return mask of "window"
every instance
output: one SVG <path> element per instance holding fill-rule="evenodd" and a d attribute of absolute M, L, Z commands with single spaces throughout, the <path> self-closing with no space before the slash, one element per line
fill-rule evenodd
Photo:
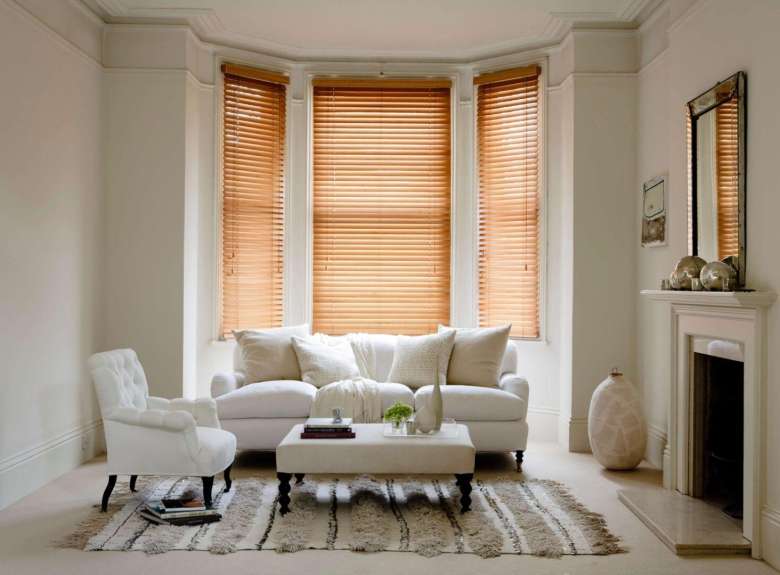
<path fill-rule="evenodd" d="M 224 79 L 222 210 L 221 335 L 229 338 L 232 330 L 239 329 L 278 326 L 282 324 L 283 250 L 285 139 L 285 76 L 225 63 L 222 67 Z"/>
<path fill-rule="evenodd" d="M 540 202 L 539 181 L 540 164 L 539 67 L 532 66 L 483 75 L 474 78 L 477 89 L 477 130 L 479 193 L 479 324 L 485 326 L 512 323 L 512 337 L 538 338 L 540 334 L 539 293 L 540 288 L 539 225 Z"/>
<path fill-rule="evenodd" d="M 314 79 L 313 116 L 313 329 L 337 335 L 352 331 L 419 334 L 435 331 L 438 324 L 450 322 L 450 202 L 451 188 L 450 81 L 344 79 Z"/>

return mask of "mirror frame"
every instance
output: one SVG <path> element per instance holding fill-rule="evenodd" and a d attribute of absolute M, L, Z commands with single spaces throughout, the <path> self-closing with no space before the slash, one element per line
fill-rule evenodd
<path fill-rule="evenodd" d="M 696 215 L 698 211 L 697 176 L 697 118 L 736 96 L 738 99 L 739 138 L 738 147 L 738 218 L 739 228 L 738 237 L 737 278 L 737 288 L 744 288 L 746 280 L 746 150 L 747 128 L 747 88 L 746 75 L 743 71 L 739 71 L 687 103 L 691 124 L 690 175 L 691 179 L 691 228 L 693 255 L 698 255 L 698 223 Z"/>

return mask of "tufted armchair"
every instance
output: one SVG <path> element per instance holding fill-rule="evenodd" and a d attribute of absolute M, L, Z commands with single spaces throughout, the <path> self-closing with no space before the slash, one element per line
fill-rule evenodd
<path fill-rule="evenodd" d="M 220 428 L 215 401 L 210 398 L 192 400 L 180 399 L 170 400 L 148 396 L 148 387 L 145 374 L 135 352 L 129 348 L 95 354 L 89 358 L 88 365 L 94 382 L 103 419 L 108 456 L 108 483 L 103 495 L 101 509 L 105 511 L 118 474 L 130 475 L 130 488 L 134 492 L 137 475 L 201 476 L 203 483 L 205 505 L 210 507 L 212 502 L 211 493 L 214 477 L 219 471 L 224 471 L 226 492 L 231 488 L 230 470 L 236 452 L 236 439 L 233 434 Z"/>

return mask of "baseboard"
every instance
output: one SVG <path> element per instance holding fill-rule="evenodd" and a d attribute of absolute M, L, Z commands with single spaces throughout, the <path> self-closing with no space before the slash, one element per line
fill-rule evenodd
<path fill-rule="evenodd" d="M 591 453 L 588 432 L 588 419 L 585 417 L 580 417 L 576 418 L 572 417 L 569 421 L 569 452 Z"/>
<path fill-rule="evenodd" d="M 645 454 L 645 460 L 653 467 L 657 469 L 663 469 L 664 450 L 667 442 L 666 431 L 664 428 L 652 424 L 648 424 L 647 429 L 647 442 Z"/>
<path fill-rule="evenodd" d="M 529 427 L 529 439 L 536 441 L 544 441 L 557 442 L 558 438 L 558 420 L 559 414 L 558 410 L 553 408 L 529 406 L 528 410 L 527 419 Z"/>
<path fill-rule="evenodd" d="M 98 420 L 77 427 L 15 454 L 0 461 L 0 509 L 4 508 L 88 460 L 105 451 L 102 421 Z"/>
<path fill-rule="evenodd" d="M 780 511 L 764 505 L 761 515 L 761 554 L 763 559 L 774 568 L 780 570 Z"/>

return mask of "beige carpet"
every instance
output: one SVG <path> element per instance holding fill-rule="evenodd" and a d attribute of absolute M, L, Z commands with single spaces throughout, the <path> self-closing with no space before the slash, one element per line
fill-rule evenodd
<path fill-rule="evenodd" d="M 473 485 L 471 512 L 460 514 L 460 492 L 451 477 L 349 477 L 309 478 L 292 488 L 291 512 L 282 517 L 278 512 L 276 480 L 251 478 L 235 480 L 231 492 L 222 492 L 222 483 L 215 484 L 215 506 L 223 515 L 223 521 L 202 526 L 155 526 L 138 515 L 147 500 L 180 495 L 187 491 L 199 491 L 200 485 L 185 478 L 149 478 L 139 480 L 140 492 L 131 494 L 125 486 L 115 492 L 108 514 L 95 511 L 77 530 L 61 542 L 62 546 L 92 551 L 143 551 L 152 555 L 176 550 L 205 551 L 221 554 L 244 550 L 294 552 L 310 549 L 373 552 L 385 551 L 410 552 L 430 558 L 445 553 L 467 553 L 487 558 L 510 554 L 558 557 L 562 555 L 604 555 L 620 552 L 617 538 L 608 530 L 602 517 L 586 509 L 558 482 L 543 480 L 523 480 L 519 477 L 476 478 Z"/>

